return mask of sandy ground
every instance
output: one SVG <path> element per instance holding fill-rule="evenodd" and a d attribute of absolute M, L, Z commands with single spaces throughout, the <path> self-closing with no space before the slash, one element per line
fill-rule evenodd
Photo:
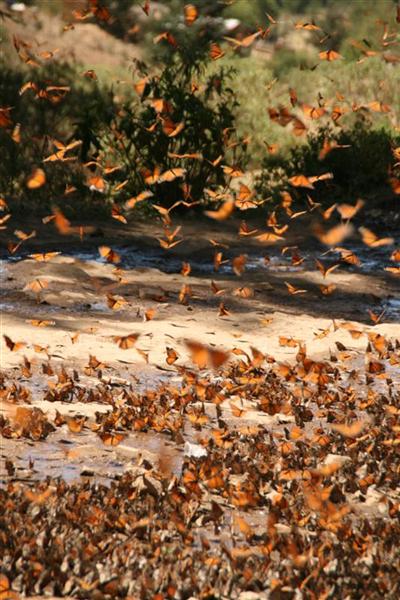
<path fill-rule="evenodd" d="M 44 376 L 40 369 L 49 361 L 55 369 L 76 369 L 80 375 L 79 385 L 94 387 L 100 383 L 95 373 L 83 374 L 91 356 L 102 362 L 102 381 L 112 385 L 136 385 L 140 390 L 168 381 L 179 385 L 180 377 L 176 367 L 190 364 L 184 340 L 193 340 L 227 350 L 239 349 L 249 353 L 253 347 L 281 362 L 293 362 L 298 351 L 298 343 L 305 344 L 310 358 L 327 359 L 345 349 L 354 368 L 363 369 L 368 331 L 400 340 L 400 325 L 396 312 L 388 310 L 377 325 L 372 324 L 367 309 L 377 312 L 399 297 L 399 279 L 382 270 L 374 273 L 342 267 L 332 272 L 325 281 L 312 261 L 323 252 L 300 228 L 292 233 L 289 242 L 298 245 L 307 261 L 293 269 L 288 258 L 280 257 L 279 248 L 269 248 L 253 240 L 237 238 L 237 223 L 199 225 L 198 220 L 181 222 L 184 242 L 167 251 L 161 251 L 157 239 L 163 233 L 160 224 L 136 223 L 134 227 L 112 227 L 92 239 L 60 238 L 47 228 L 27 243 L 20 258 L 2 262 L 1 309 L 1 334 L 22 345 L 12 350 L 1 340 L 1 366 L 8 379 L 30 390 L 30 402 L 53 418 L 56 413 L 93 417 L 96 411 L 108 411 L 109 405 L 53 402 L 42 399 L 48 385 L 55 377 Z M 116 449 L 104 448 L 91 430 L 74 435 L 64 425 L 40 444 L 23 440 L 1 440 L 3 456 L 18 456 L 21 479 L 30 478 L 29 461 L 34 461 L 36 477 L 59 474 L 72 481 L 85 472 L 103 479 L 129 468 L 144 457 L 156 459 L 163 451 L 173 454 L 178 470 L 182 452 L 167 445 L 162 435 L 133 434 Z M 248 258 L 246 270 L 237 277 L 228 265 L 215 272 L 211 266 L 216 249 L 230 259 L 244 253 Z M 100 259 L 97 249 L 105 240 L 122 254 L 122 283 L 118 280 L 114 265 Z M 276 419 L 255 411 L 247 413 L 246 419 L 273 426 Z M 45 250 L 62 252 L 47 262 L 39 262 L 26 255 Z M 124 351 L 114 339 L 132 334 L 139 336 L 135 346 Z M 109 307 L 106 297 L 111 294 L 114 298 L 123 297 L 126 303 L 117 311 Z M 33 376 L 26 379 L 19 369 L 25 356 L 31 364 Z M 324 297 L 318 287 L 329 282 L 338 286 L 333 295 Z M 167 365 L 166 347 L 175 349 L 179 357 L 174 365 Z M 307 291 L 303 294 L 289 295 L 285 281 Z M 192 263 L 192 272 L 186 277 L 179 272 L 183 260 Z M 31 281 L 46 282 L 39 295 L 28 288 Z M 178 298 L 183 285 L 192 291 L 183 302 Z M 250 288 L 254 296 L 244 299 L 240 294 L 243 288 Z M 15 411 L 15 406 L 2 401 L 2 412 Z M 221 317 L 219 308 L 221 301 L 230 313 Z M 349 328 L 364 333 L 356 340 L 349 332 Z M 45 326 L 38 326 L 32 320 L 50 322 Z M 222 246 L 214 247 L 209 239 L 217 240 Z M 215 293 L 211 287 L 213 281 L 221 292 Z M 271 258 L 266 266 L 262 259 L 267 255 Z M 393 367 L 392 378 L 400 376 Z M 293 337 L 297 344 L 288 347 Z"/>
<path fill-rule="evenodd" d="M 176 364 L 184 364 L 187 358 L 181 341 L 188 338 L 229 349 L 237 347 L 247 351 L 253 346 L 279 360 L 289 360 L 298 350 L 280 345 L 279 337 L 292 337 L 306 344 L 309 355 L 317 356 L 334 351 L 337 340 L 354 349 L 365 348 L 365 338 L 353 339 L 346 329 L 334 327 L 333 322 L 351 321 L 356 329 L 366 332 L 373 326 L 374 331 L 393 337 L 400 336 L 397 305 L 400 288 L 399 277 L 385 272 L 382 268 L 373 272 L 339 267 L 324 279 L 313 261 L 318 258 L 327 264 L 337 262 L 328 256 L 322 258 L 323 250 L 298 232 L 282 244 L 297 244 L 306 261 L 298 267 L 291 266 L 290 255 L 280 256 L 279 248 L 266 246 L 254 240 L 238 238 L 236 234 L 237 223 L 227 226 L 207 222 L 207 227 L 197 227 L 197 221 L 184 221 L 180 234 L 184 242 L 168 251 L 161 251 L 157 238 L 162 236 L 162 226 L 157 224 L 138 223 L 131 227 L 112 228 L 91 239 L 61 238 L 51 233 L 40 233 L 23 247 L 24 259 L 3 262 L 1 294 L 2 333 L 28 344 L 18 352 L 11 352 L 3 346 L 2 365 L 5 369 L 17 366 L 22 355 L 38 359 L 32 344 L 48 346 L 48 353 L 71 365 L 92 355 L 114 367 L 121 361 L 142 372 L 156 368 L 167 369 L 165 346 L 173 346 L 181 357 Z M 118 281 L 117 265 L 101 260 L 97 248 L 105 243 L 121 253 L 122 282 Z M 140 336 L 134 349 L 120 350 L 113 336 L 125 336 L 134 333 Z M 42 250 L 62 252 L 47 262 L 39 262 L 25 256 Z M 243 273 L 237 277 L 231 269 L 232 257 L 247 256 L 247 264 Z M 108 295 L 123 297 L 127 303 L 115 311 L 106 304 Z M 212 270 L 215 251 L 222 251 L 225 263 L 218 271 Z M 25 286 L 35 280 L 44 281 L 46 287 L 38 294 Z M 373 325 L 368 310 L 378 313 L 387 307 L 379 325 Z M 319 285 L 336 284 L 336 291 L 326 297 L 320 292 Z M 184 260 L 193 266 L 190 275 L 185 277 L 179 271 Z M 285 281 L 307 292 L 289 295 Z M 47 327 L 36 327 L 30 323 L 32 319 L 52 321 Z M 178 297 L 185 284 L 191 291 L 183 302 Z M 225 316 L 218 315 L 221 301 L 230 313 Z M 138 353 L 136 348 L 148 353 L 148 361 Z M 148 310 L 155 311 L 150 321 L 145 317 Z M 330 327 L 330 332 L 323 337 L 318 334 Z M 209 240 L 217 240 L 220 245 L 215 248 Z M 245 299 L 246 288 L 250 289 L 251 297 Z M 266 255 L 271 259 L 267 265 L 263 260 Z M 217 294 L 212 288 L 212 282 L 216 284 Z"/>

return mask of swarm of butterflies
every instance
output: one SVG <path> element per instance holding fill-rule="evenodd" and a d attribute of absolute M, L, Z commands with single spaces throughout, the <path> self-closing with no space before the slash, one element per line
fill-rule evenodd
<path fill-rule="evenodd" d="M 256 349 L 220 348 L 190 339 L 182 340 L 190 361 L 187 365 L 173 346 L 165 348 L 165 364 L 180 376 L 180 384 L 164 383 L 155 389 L 138 392 L 134 382 L 118 386 L 108 377 L 113 368 L 91 354 L 81 373 L 54 366 L 49 349 L 36 345 L 34 351 L 47 357 L 38 370 L 47 381 L 42 399 L 56 403 L 99 402 L 109 409 L 92 417 L 57 414 L 52 418 L 32 404 L 36 398 L 28 382 L 38 375 L 37 366 L 25 357 L 13 379 L 8 372 L 0 380 L 0 400 L 15 406 L 11 415 L 0 415 L 0 434 L 4 440 L 42 442 L 63 427 L 74 440 L 87 431 L 96 436 L 117 461 L 120 445 L 135 432 L 164 435 L 181 453 L 178 471 L 162 453 L 154 463 L 143 458 L 104 486 L 90 480 L 67 484 L 61 478 L 27 482 L 18 477 L 20 458 L 7 456 L 5 484 L 0 487 L 1 522 L 0 533 L 0 600 L 36 595 L 105 598 L 148 598 L 154 600 L 190 598 L 240 597 L 240 592 L 254 592 L 265 598 L 398 598 L 400 593 L 399 567 L 400 513 L 400 399 L 398 385 L 400 342 L 374 330 L 385 314 L 370 311 L 371 328 L 339 320 L 314 335 L 320 339 L 339 329 L 348 335 L 348 345 L 338 342 L 329 359 L 311 359 L 301 339 L 279 336 L 280 346 L 297 349 L 293 362 L 282 362 Z M 281 243 L 292 221 L 306 214 L 316 216 L 313 233 L 328 253 L 339 257 L 337 263 L 314 262 L 324 279 L 344 264 L 360 266 L 360 258 L 344 244 L 356 232 L 352 220 L 363 210 L 364 201 L 334 203 L 326 209 L 312 199 L 312 190 L 332 178 L 331 172 L 320 175 L 299 174 L 289 179 L 278 208 L 269 213 L 261 231 L 241 219 L 238 236 L 255 238 L 259 244 Z M 130 209 L 153 197 L 153 185 L 182 179 L 184 197 L 167 209 L 154 203 L 164 230 L 157 242 L 166 253 L 184 241 L 181 226 L 174 226 L 171 215 L 177 207 L 191 207 L 189 168 L 177 167 L 163 172 L 157 167 L 143 175 L 146 189 L 120 206 L 113 205 L 111 217 L 126 226 Z M 264 204 L 248 186 L 241 182 L 236 188 L 209 189 L 206 196 L 218 206 L 205 211 L 207 218 L 222 222 Z M 71 153 L 80 146 L 81 140 L 64 143 L 53 139 L 54 151 L 29 176 L 25 185 L 32 190 L 46 186 L 46 169 L 59 161 L 77 160 Z M 371 249 L 386 247 L 391 266 L 385 269 L 393 278 L 400 274 L 400 251 L 392 237 L 380 237 L 364 225 L 357 228 L 363 243 Z M 278 21 L 268 14 L 269 26 L 240 39 L 225 37 L 226 47 L 214 42 L 210 46 L 210 59 L 217 60 L 232 49 L 247 48 L 266 37 Z M 301 136 L 307 128 L 294 110 L 299 104 L 295 90 L 290 90 L 291 108 L 269 108 L 269 119 Z M 63 236 L 83 237 L 93 232 L 95 227 L 72 223 L 57 206 L 43 221 Z M 18 93 L 31 92 L 57 105 L 69 91 L 67 87 L 26 83 Z M 96 19 L 107 22 L 113 16 L 98 0 L 89 0 L 87 9 L 73 13 L 76 20 Z M 105 244 L 99 247 L 99 257 L 113 266 L 117 284 L 125 285 L 120 253 Z M 322 103 L 317 106 L 299 106 L 307 118 L 319 119 L 328 111 L 336 123 L 344 109 Z M 87 184 L 102 193 L 107 190 L 106 176 L 119 165 L 95 165 L 99 173 L 89 176 Z M 34 67 L 50 55 L 36 56 L 29 45 L 18 39 L 14 45 L 22 61 Z M 0 123 L 19 144 L 20 129 L 12 122 L 12 107 L 0 108 Z M 15 256 L 36 233 L 17 231 L 7 250 Z M 122 351 L 137 349 L 138 332 L 112 338 Z M 224 244 L 210 238 L 215 272 L 225 263 Z M 110 311 L 124 310 L 129 301 L 106 290 L 105 300 Z M 383 60 L 397 62 L 385 49 L 394 45 L 396 34 L 383 27 Z M 50 283 L 37 277 L 25 286 L 39 300 Z M 189 3 L 184 9 L 183 21 L 190 28 L 201 15 L 198 7 Z M 293 266 L 301 265 L 304 259 L 298 247 L 283 246 L 282 255 L 289 254 Z M 238 278 L 246 271 L 247 257 L 241 254 L 232 259 L 232 270 Z M 163 119 L 165 134 L 178 139 L 184 125 Z M 22 352 L 27 344 L 3 334 L 6 351 Z M 239 165 L 221 165 L 229 182 L 245 175 Z M 28 254 L 36 262 L 50 262 L 61 253 L 45 251 Z M 188 440 L 202 448 L 201 457 L 184 455 L 183 446 Z M 318 53 L 321 61 L 336 61 L 342 57 L 331 47 Z M 366 341 L 361 363 L 350 342 L 356 338 Z M 187 304 L 193 293 L 188 283 L 179 290 L 179 302 Z M 296 191 L 308 193 L 306 207 L 295 211 Z M 4 198 L 0 201 L 3 229 L 12 215 Z M 321 33 L 322 29 L 313 22 L 295 24 L 295 28 Z M 168 30 L 157 37 L 156 43 L 178 44 Z M 302 296 L 308 292 L 285 281 L 289 296 Z M 343 148 L 325 141 L 319 158 Z M 32 327 L 52 327 L 55 321 L 31 318 Z M 337 287 L 327 282 L 320 286 L 321 296 L 330 296 Z M 248 300 L 255 291 L 242 285 L 235 294 Z M 200 152 L 175 156 L 184 161 L 201 160 Z M 400 181 L 390 173 L 393 193 L 400 194 Z M 221 319 L 230 313 L 222 300 L 217 309 Z M 371 111 L 386 112 L 387 105 L 371 102 Z M 190 276 L 191 266 L 189 260 L 182 263 L 181 275 Z M 162 99 L 152 99 L 160 113 L 167 113 Z M 83 375 L 98 379 L 89 386 L 80 382 Z M 225 291 L 212 282 L 212 292 L 219 298 Z M 143 316 L 150 321 L 157 313 L 150 307 Z M 362 61 L 373 54 L 361 45 Z M 149 0 L 142 7 L 146 14 L 152 13 Z M 400 160 L 400 148 L 394 148 L 394 161 Z M 93 70 L 84 76 L 96 78 Z M 74 344 L 79 334 L 70 337 Z"/>
<path fill-rule="evenodd" d="M 353 330 L 353 325 L 342 321 L 334 325 L 348 331 L 350 339 L 364 335 L 367 343 L 363 367 L 354 368 L 350 359 L 355 350 L 337 342 L 337 353 L 328 360 L 312 360 L 300 340 L 282 337 L 281 344 L 298 348 L 294 363 L 278 362 L 254 348 L 248 353 L 235 347 L 229 351 L 187 340 L 192 365 L 178 367 L 181 384 L 164 383 L 157 389 L 138 392 L 133 384 L 114 385 L 107 375 L 109 366 L 91 357 L 84 371 L 97 373 L 98 385 L 81 383 L 79 374 L 44 363 L 44 371 L 50 379 L 43 398 L 57 403 L 92 402 L 105 404 L 110 410 L 88 417 L 57 414 L 51 420 L 41 409 L 28 407 L 33 395 L 26 384 L 3 377 L 1 398 L 16 405 L 14 416 L 0 419 L 0 431 L 4 438 L 42 440 L 62 426 L 74 440 L 89 430 L 111 451 L 110 460 L 122 460 L 117 449 L 135 432 L 161 435 L 181 450 L 178 469 L 167 454 L 161 453 L 155 462 L 144 459 L 136 461 L 105 485 L 89 481 L 67 485 L 61 478 L 27 483 L 18 477 L 21 467 L 18 457 L 7 457 L 8 484 L 0 489 L 3 510 L 0 552 L 3 566 L 0 582 L 3 598 L 19 598 L 19 594 L 85 597 L 92 594 L 104 598 L 182 598 L 187 590 L 199 597 L 232 597 L 245 590 L 292 597 L 299 588 L 306 597 L 325 598 L 351 594 L 356 578 L 361 597 L 395 597 L 398 587 L 399 484 L 400 396 L 392 375 L 400 366 L 400 344 L 378 333 Z M 183 446 L 186 440 L 202 449 L 201 458 L 184 455 Z M 20 369 L 24 381 L 28 383 L 34 369 L 26 359 Z M 180 358 L 168 347 L 165 360 L 172 365 Z M 136 340 L 124 338 L 120 346 L 130 348 Z M 20 559 L 21 538 L 29 551 Z M 35 463 L 28 465 L 34 475 Z"/>

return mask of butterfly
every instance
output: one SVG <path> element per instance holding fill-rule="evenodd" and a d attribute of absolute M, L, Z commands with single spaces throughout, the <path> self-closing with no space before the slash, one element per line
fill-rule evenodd
<path fill-rule="evenodd" d="M 35 293 L 38 294 L 43 290 L 47 288 L 49 284 L 47 280 L 34 279 L 33 281 L 27 283 L 23 289 L 26 290 L 30 290 Z"/>
<path fill-rule="evenodd" d="M 121 261 L 121 256 L 116 252 L 109 247 L 107 246 L 100 246 L 98 249 L 101 257 L 105 259 L 106 261 L 110 263 L 117 264 Z"/>
<path fill-rule="evenodd" d="M 326 138 L 327 139 L 324 139 L 322 147 L 318 155 L 319 160 L 324 160 L 329 153 L 336 149 L 345 148 L 349 148 L 350 146 L 351 145 L 339 144 L 334 140 L 330 140 Z"/>
<path fill-rule="evenodd" d="M 191 355 L 192 362 L 201 369 L 205 369 L 208 365 L 215 369 L 221 367 L 229 358 L 229 352 L 204 345 L 199 342 L 189 340 L 185 340 L 185 344 Z"/>
<path fill-rule="evenodd" d="M 121 296 L 114 296 L 108 293 L 107 298 L 107 306 L 113 310 L 119 310 L 126 307 L 130 303 Z"/>
<path fill-rule="evenodd" d="M 365 203 L 362 199 L 358 199 L 355 205 L 346 204 L 346 203 L 338 205 L 336 208 L 337 212 L 340 214 L 341 218 L 345 220 L 352 219 L 359 211 L 363 207 Z"/>
<path fill-rule="evenodd" d="M 190 275 L 191 271 L 191 267 L 190 263 L 186 262 L 183 262 L 182 265 L 181 271 L 181 275 L 185 276 L 185 277 Z"/>
<path fill-rule="evenodd" d="M 47 320 L 43 320 L 34 319 L 30 320 L 27 320 L 26 322 L 36 327 L 42 327 L 53 326 L 55 325 L 55 321 Z"/>
<path fill-rule="evenodd" d="M 286 282 L 284 282 L 288 290 L 289 294 L 294 295 L 303 294 L 307 292 L 307 290 L 297 288 L 288 282 L 284 281 Z"/>
<path fill-rule="evenodd" d="M 321 60 L 325 60 L 329 62 L 339 59 L 343 58 L 342 57 L 339 53 L 331 49 L 331 50 L 326 51 L 322 51 L 319 53 L 319 57 Z"/>
<path fill-rule="evenodd" d="M 215 61 L 223 57 L 225 54 L 217 43 L 212 43 L 210 47 L 209 54 L 210 58 Z"/>
<path fill-rule="evenodd" d="M 175 137 L 184 129 L 185 125 L 183 122 L 177 123 L 176 124 L 173 120 L 168 117 L 164 118 L 162 118 L 162 129 L 165 134 L 169 137 L 171 138 Z"/>
<path fill-rule="evenodd" d="M 358 437 L 362 432 L 365 428 L 367 424 L 366 421 L 354 421 L 351 425 L 341 424 L 332 424 L 331 426 L 332 430 L 340 434 L 345 437 L 352 438 Z"/>
<path fill-rule="evenodd" d="M 312 21 L 310 22 L 303 23 L 299 22 L 295 23 L 295 29 L 301 29 L 309 31 L 321 31 L 321 28 L 314 23 L 314 21 Z"/>
<path fill-rule="evenodd" d="M 241 39 L 231 38 L 233 37 L 224 36 L 224 39 L 228 41 L 238 48 L 239 47 L 248 48 L 262 33 L 261 29 L 258 31 Z"/>
<path fill-rule="evenodd" d="M 158 35 L 153 38 L 153 43 L 158 43 L 161 41 L 165 40 L 168 44 L 174 48 L 178 48 L 178 44 L 176 38 L 169 32 L 162 32 L 162 33 Z"/>
<path fill-rule="evenodd" d="M 239 255 L 232 260 L 232 266 L 234 273 L 238 276 L 242 275 L 245 269 L 246 264 L 247 260 L 247 256 L 245 255 Z"/>
<path fill-rule="evenodd" d="M 32 171 L 32 172 L 28 178 L 26 184 L 27 187 L 32 190 L 40 188 L 46 183 L 46 174 L 44 170 L 40 168 L 36 168 L 36 169 Z"/>
<path fill-rule="evenodd" d="M 208 210 L 203 213 L 210 218 L 214 219 L 219 221 L 227 219 L 233 212 L 235 207 L 235 202 L 232 200 L 228 200 L 222 204 L 220 208 L 214 211 Z"/>
<path fill-rule="evenodd" d="M 367 245 L 373 248 L 380 247 L 385 245 L 389 245 L 394 243 L 394 239 L 390 237 L 380 238 L 370 230 L 365 227 L 360 227 L 359 230 L 362 236 L 362 241 Z"/>
<path fill-rule="evenodd" d="M 139 339 L 140 334 L 135 333 L 133 334 L 128 334 L 130 335 L 120 337 L 116 336 L 113 337 L 113 342 L 117 343 L 118 347 L 124 350 L 132 348 L 136 344 L 138 337 Z"/>
<path fill-rule="evenodd" d="M 350 236 L 353 231 L 353 227 L 347 222 L 338 225 L 332 228 L 325 232 L 321 227 L 317 226 L 314 230 L 315 234 L 320 241 L 324 244 L 330 246 L 334 246 L 341 242 L 346 238 Z"/>
<path fill-rule="evenodd" d="M 29 254 L 28 257 L 33 259 L 37 261 L 38 262 L 47 262 L 51 260 L 57 256 L 62 253 L 57 251 L 55 252 L 39 253 Z"/>
<path fill-rule="evenodd" d="M 317 266 L 317 267 L 325 279 L 328 274 L 332 272 L 340 266 L 339 264 L 336 264 L 326 267 L 323 263 L 316 259 L 315 262 Z"/>
<path fill-rule="evenodd" d="M 4 334 L 3 337 L 7 346 L 8 347 L 10 351 L 15 352 L 21 349 L 26 346 L 26 342 L 13 342 L 10 337 Z"/>
<path fill-rule="evenodd" d="M 153 196 L 153 191 L 152 193 L 150 190 L 146 190 L 142 192 L 126 201 L 124 205 L 125 209 L 130 209 L 135 207 L 137 203 L 141 202 Z"/>
<path fill-rule="evenodd" d="M 400 262 L 400 248 L 398 248 L 394 250 L 391 255 L 390 258 L 391 261 Z"/>
<path fill-rule="evenodd" d="M 256 236 L 255 235 L 256 239 L 262 242 L 269 243 L 273 243 L 277 241 L 285 239 L 283 237 L 275 233 L 269 232 L 265 232 L 267 233 L 262 233 Z"/>
<path fill-rule="evenodd" d="M 326 285 L 320 285 L 319 287 L 322 294 L 326 296 L 332 294 L 336 288 L 337 287 L 336 285 L 331 283 L 332 284 Z"/>
<path fill-rule="evenodd" d="M 127 437 L 126 434 L 107 432 L 99 432 L 98 435 L 104 444 L 108 446 L 116 446 L 118 445 Z"/>
<path fill-rule="evenodd" d="M 228 310 L 223 302 L 221 302 L 219 306 L 218 315 L 220 317 L 228 316 L 230 315 L 230 311 Z"/>
<path fill-rule="evenodd" d="M 70 150 L 74 149 L 82 144 L 82 140 L 76 140 L 67 145 L 65 145 L 57 140 L 53 140 L 53 144 L 57 149 L 57 151 L 43 160 L 44 162 L 66 161 L 71 160 L 71 157 L 65 159 L 65 154 Z"/>
<path fill-rule="evenodd" d="M 127 224 L 127 220 L 125 216 L 121 214 L 121 210 L 119 206 L 114 204 L 111 208 L 111 216 L 116 220 L 124 224 Z"/>
<path fill-rule="evenodd" d="M 255 208 L 260 204 L 254 200 L 254 192 L 250 190 L 247 186 L 241 183 L 240 185 L 239 192 L 236 199 L 235 203 L 236 207 L 241 210 L 245 210 L 251 208 Z"/>
<path fill-rule="evenodd" d="M 197 7 L 191 4 L 188 4 L 184 6 L 184 20 L 186 25 L 190 27 L 197 20 L 198 16 L 198 12 Z"/>
<path fill-rule="evenodd" d="M 172 365 L 173 364 L 178 360 L 179 356 L 176 351 L 172 348 L 168 347 L 166 347 L 167 356 L 166 361 L 168 365 Z"/>
<path fill-rule="evenodd" d="M 367 311 L 369 315 L 372 322 L 376 325 L 381 321 L 383 317 L 386 312 L 386 309 L 382 310 L 380 314 L 378 314 L 368 309 Z"/>

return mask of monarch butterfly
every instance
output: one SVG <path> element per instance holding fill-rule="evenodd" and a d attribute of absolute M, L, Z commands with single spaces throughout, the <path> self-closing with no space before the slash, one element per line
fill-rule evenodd
<path fill-rule="evenodd" d="M 384 238 L 379 238 L 370 230 L 365 227 L 360 227 L 359 230 L 362 236 L 362 241 L 367 245 L 374 248 L 392 244 L 394 241 L 394 239 L 390 237 Z"/>
<path fill-rule="evenodd" d="M 358 437 L 365 428 L 367 424 L 366 421 L 356 421 L 349 425 L 343 424 L 334 424 L 330 427 L 338 433 L 339 433 L 345 437 L 352 438 Z"/>
<path fill-rule="evenodd" d="M 331 283 L 332 284 L 326 285 L 319 285 L 321 293 L 326 296 L 331 294 L 335 291 L 336 287 L 336 285 Z"/>
<path fill-rule="evenodd" d="M 23 290 L 30 290 L 35 293 L 39 294 L 42 290 L 47 288 L 49 283 L 45 280 L 43 280 L 36 279 L 32 281 L 26 284 L 26 285 Z"/>
<path fill-rule="evenodd" d="M 168 365 L 172 365 L 173 364 L 177 361 L 179 357 L 177 353 L 173 348 L 168 347 L 166 348 L 167 356 L 166 361 Z"/>
<path fill-rule="evenodd" d="M 337 52 L 333 50 L 329 50 L 327 51 L 321 51 L 319 54 L 319 58 L 322 60 L 326 60 L 329 62 L 342 58 L 342 56 Z"/>
<path fill-rule="evenodd" d="M 37 189 L 43 186 L 46 182 L 46 175 L 44 170 L 40 168 L 36 168 L 38 169 L 33 170 L 28 179 L 27 178 L 26 186 L 30 189 Z"/>
<path fill-rule="evenodd" d="M 121 259 L 120 255 L 109 247 L 107 246 L 100 246 L 98 249 L 101 257 L 105 259 L 107 262 L 117 264 L 121 261 Z"/>
<path fill-rule="evenodd" d="M 271 243 L 284 239 L 282 236 L 275 233 L 269 232 L 265 232 L 267 233 L 263 233 L 256 236 L 256 239 L 262 242 Z"/>
<path fill-rule="evenodd" d="M 33 259 L 37 261 L 38 262 L 47 262 L 51 260 L 60 254 L 62 253 L 60 252 L 49 252 L 45 253 L 39 253 L 29 254 L 28 257 Z"/>
<path fill-rule="evenodd" d="M 321 106 L 317 107 L 313 107 L 313 106 L 307 104 L 303 104 L 301 107 L 304 113 L 307 117 L 313 119 L 313 120 L 317 120 L 319 119 L 327 113 L 326 109 Z"/>
<path fill-rule="evenodd" d="M 314 188 L 313 184 L 309 178 L 304 175 L 298 175 L 292 177 L 288 180 L 290 184 L 294 187 L 302 187 L 311 189 L 315 189 Z"/>
<path fill-rule="evenodd" d="M 316 259 L 315 262 L 317 267 L 325 279 L 328 274 L 332 272 L 340 266 L 339 264 L 335 264 L 327 267 L 320 261 Z"/>
<path fill-rule="evenodd" d="M 228 310 L 223 302 L 221 302 L 219 306 L 219 310 L 218 315 L 220 317 L 228 316 L 230 315 L 230 311 Z"/>
<path fill-rule="evenodd" d="M 98 434 L 103 443 L 108 446 L 116 446 L 118 445 L 127 437 L 126 434 L 117 433 L 105 432 L 99 432 Z"/>
<path fill-rule="evenodd" d="M 218 368 L 224 364 L 229 358 L 229 352 L 210 347 L 194 341 L 186 340 L 185 343 L 191 354 L 192 362 L 201 369 L 206 368 L 208 364 L 214 368 Z"/>
<path fill-rule="evenodd" d="M 140 334 L 130 334 L 126 336 L 118 337 L 119 336 L 113 337 L 114 342 L 118 344 L 119 348 L 126 350 L 131 348 L 135 345 Z"/>
<path fill-rule="evenodd" d="M 205 215 L 212 219 L 221 221 L 227 219 L 232 213 L 235 207 L 235 202 L 232 200 L 228 200 L 221 205 L 220 208 L 214 211 L 208 210 L 203 212 Z"/>
<path fill-rule="evenodd" d="M 230 42 L 236 46 L 236 47 L 240 47 L 247 48 L 263 33 L 262 30 L 260 30 L 256 32 L 247 36 L 240 40 L 241 39 L 231 38 L 233 37 L 224 36 L 224 39 Z"/>
<path fill-rule="evenodd" d="M 210 47 L 209 56 L 210 54 L 211 59 L 215 61 L 223 57 L 225 54 L 217 43 L 212 43 Z"/>
<path fill-rule="evenodd" d="M 297 288 L 288 282 L 284 281 L 286 282 L 284 282 L 288 290 L 289 294 L 294 295 L 307 293 L 307 290 Z"/>
<path fill-rule="evenodd" d="M 26 342 L 13 342 L 7 335 L 3 335 L 3 337 L 8 348 L 13 352 L 15 352 L 21 349 L 26 346 Z"/>
<path fill-rule="evenodd" d="M 245 255 L 239 255 L 232 260 L 232 266 L 234 273 L 238 276 L 242 275 L 245 269 L 245 268 L 247 261 L 247 256 Z"/>
<path fill-rule="evenodd" d="M 191 267 L 190 263 L 186 262 L 184 262 L 182 263 L 181 274 L 186 277 L 190 275 L 191 271 Z"/>
<path fill-rule="evenodd" d="M 323 231 L 322 229 L 318 227 L 315 229 L 315 233 L 318 239 L 324 244 L 330 246 L 334 246 L 342 241 L 351 235 L 353 228 L 350 223 L 342 223 L 332 228 L 327 231 Z"/>
<path fill-rule="evenodd" d="M 34 319 L 32 320 L 27 320 L 26 322 L 34 326 L 39 327 L 55 326 L 55 321 L 45 320 L 40 320 Z"/>

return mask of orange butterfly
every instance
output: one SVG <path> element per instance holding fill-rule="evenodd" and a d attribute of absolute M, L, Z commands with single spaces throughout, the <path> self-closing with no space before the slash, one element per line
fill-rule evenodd
<path fill-rule="evenodd" d="M 10 351 L 15 352 L 21 349 L 26 346 L 26 342 L 13 342 L 7 335 L 3 335 L 6 344 Z"/>
<path fill-rule="evenodd" d="M 209 56 L 210 54 L 211 59 L 215 61 L 223 57 L 225 53 L 222 50 L 220 46 L 216 43 L 212 43 L 210 47 Z"/>
<path fill-rule="evenodd" d="M 315 262 L 317 266 L 317 267 L 325 279 L 328 274 L 332 272 L 340 266 L 339 264 L 336 264 L 326 267 L 323 263 L 316 259 Z"/>
<path fill-rule="evenodd" d="M 333 50 L 330 50 L 326 51 L 321 51 L 319 54 L 320 59 L 323 60 L 329 61 L 329 62 L 342 58 L 340 54 Z"/>
<path fill-rule="evenodd" d="M 168 347 L 166 347 L 167 356 L 166 361 L 168 365 L 172 365 L 173 364 L 178 360 L 179 356 L 176 351 L 172 348 Z"/>
<path fill-rule="evenodd" d="M 116 446 L 118 445 L 127 437 L 126 434 L 107 432 L 99 432 L 98 434 L 103 443 L 108 446 Z"/>
<path fill-rule="evenodd" d="M 39 168 L 36 168 L 31 174 L 28 179 L 26 183 L 26 186 L 30 189 L 37 189 L 43 186 L 46 182 L 46 175 L 43 169 Z"/>
<path fill-rule="evenodd" d="M 208 210 L 203 213 L 210 218 L 221 221 L 226 219 L 233 213 L 235 206 L 235 202 L 232 200 L 228 200 L 224 203 L 223 203 L 219 209 L 214 211 Z"/>
<path fill-rule="evenodd" d="M 288 282 L 284 281 L 286 282 L 284 282 L 288 290 L 289 294 L 294 295 L 307 293 L 307 290 L 297 288 Z"/>
<path fill-rule="evenodd" d="M 186 347 L 190 350 L 192 362 L 201 369 L 203 369 L 209 366 L 216 369 L 222 366 L 229 358 L 229 352 L 217 349 L 210 346 L 206 346 L 197 341 L 185 340 Z"/>
<path fill-rule="evenodd" d="M 36 253 L 28 255 L 28 257 L 33 259 L 39 262 L 47 262 L 51 260 L 60 254 L 62 253 L 58 252 L 48 252 L 46 253 Z"/>
<path fill-rule="evenodd" d="M 117 264 L 121 261 L 121 259 L 120 255 L 109 247 L 107 246 L 100 246 L 98 249 L 101 257 L 104 258 L 107 262 Z"/>
<path fill-rule="evenodd" d="M 383 238 L 379 238 L 370 230 L 365 227 L 360 227 L 359 230 L 362 236 L 362 241 L 367 245 L 373 248 L 391 244 L 394 243 L 394 239 L 390 237 Z"/>
<path fill-rule="evenodd" d="M 350 236 L 353 230 L 352 226 L 348 223 L 344 223 L 336 226 L 325 232 L 321 227 L 316 227 L 314 231 L 318 239 L 324 244 L 330 246 L 334 246 L 342 241 L 346 238 Z"/>
<path fill-rule="evenodd" d="M 362 432 L 365 428 L 367 424 L 366 421 L 356 421 L 349 425 L 343 424 L 332 424 L 331 428 L 345 437 L 352 438 L 358 437 Z"/>
<path fill-rule="evenodd" d="M 140 334 L 134 333 L 136 334 L 130 334 L 126 336 L 119 337 L 117 336 L 113 337 L 113 341 L 118 344 L 118 347 L 124 350 L 132 348 L 136 343 L 138 338 L 139 338 Z"/>
<path fill-rule="evenodd" d="M 192 4 L 188 4 L 184 6 L 184 16 L 185 24 L 188 26 L 192 26 L 195 21 L 197 20 L 198 16 L 198 12 L 197 8 L 193 5 Z"/>
<path fill-rule="evenodd" d="M 258 31 L 241 39 L 238 39 L 226 36 L 224 36 L 224 39 L 230 42 L 238 48 L 239 47 L 248 48 L 262 33 L 261 29 Z"/>

